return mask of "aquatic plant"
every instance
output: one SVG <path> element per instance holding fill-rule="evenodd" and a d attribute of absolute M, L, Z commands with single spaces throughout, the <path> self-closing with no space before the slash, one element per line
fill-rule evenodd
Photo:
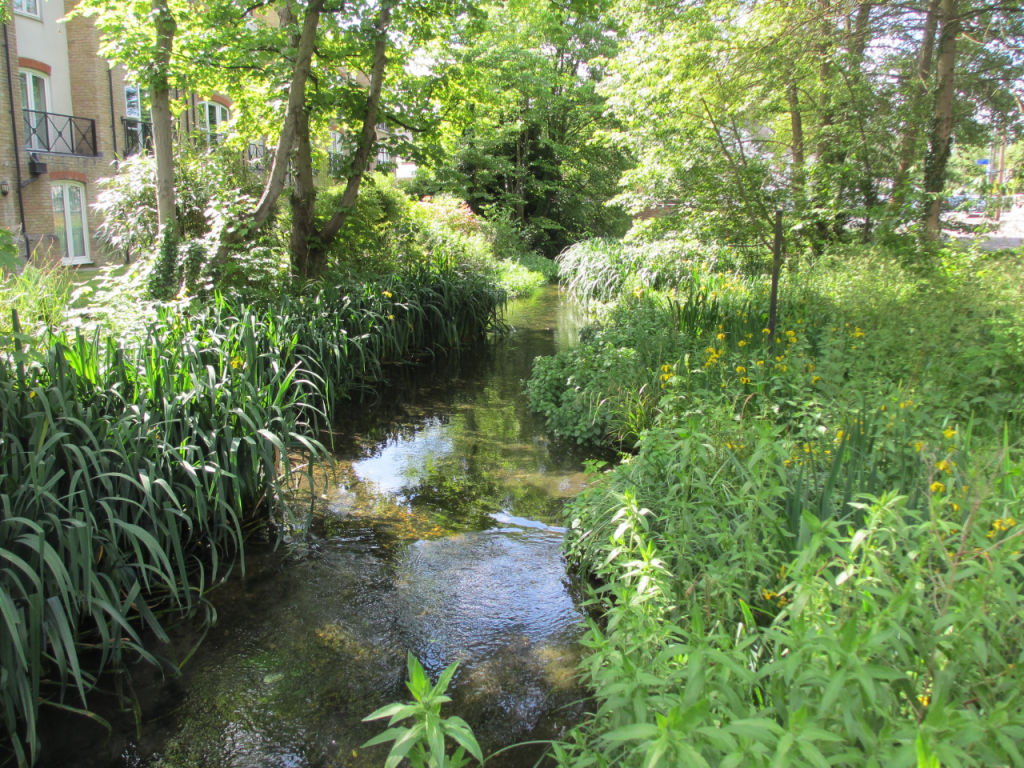
<path fill-rule="evenodd" d="M 469 763 L 467 752 L 479 762 L 483 762 L 482 752 L 468 724 L 458 716 L 442 718 L 440 712 L 442 704 L 452 701 L 445 694 L 458 666 L 458 662 L 451 663 L 441 674 L 436 684 L 432 685 L 417 658 L 410 651 L 407 658 L 409 675 L 407 685 L 415 701 L 409 704 L 393 703 L 381 708 L 364 718 L 364 722 L 390 717 L 387 730 L 365 743 L 363 748 L 394 741 L 384 768 L 395 768 L 407 757 L 414 768 L 461 768 Z M 458 745 L 451 757 L 446 754 L 445 737 L 451 738 Z M 416 721 L 412 726 L 394 727 L 398 723 L 412 718 Z"/>
<path fill-rule="evenodd" d="M 286 298 L 271 306 L 237 305 L 218 297 L 212 305 L 191 310 L 163 309 L 140 340 L 63 333 L 34 337 L 22 332 L 15 312 L 13 334 L 1 340 L 0 385 L 0 654 L 0 712 L 19 764 L 32 763 L 37 751 L 35 722 L 40 704 L 81 711 L 100 676 L 132 657 L 159 663 L 141 641 L 144 629 L 163 639 L 167 620 L 201 611 L 213 619 L 202 593 L 236 563 L 248 521 L 271 515 L 284 527 L 302 527 L 306 517 L 290 507 L 283 491 L 291 471 L 290 455 L 306 454 L 309 465 L 325 452 L 316 438 L 332 417 L 335 402 L 386 377 L 386 367 L 441 346 L 451 347 L 498 325 L 503 295 L 485 281 L 425 270 L 372 283 L 327 287 L 311 295 Z"/>

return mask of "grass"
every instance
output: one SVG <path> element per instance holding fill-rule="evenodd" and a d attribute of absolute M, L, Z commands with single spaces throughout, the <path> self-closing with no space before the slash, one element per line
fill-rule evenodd
<path fill-rule="evenodd" d="M 289 456 L 301 452 L 313 461 L 325 451 L 315 438 L 332 417 L 336 402 L 385 378 L 387 365 L 439 347 L 451 347 L 498 326 L 503 294 L 485 281 L 427 268 L 374 282 L 325 287 L 311 294 L 257 307 L 218 299 L 206 308 L 162 309 L 141 338 L 129 341 L 96 333 L 21 334 L 15 312 L 13 341 L 8 337 L 0 366 L 0 544 L 4 565 L 0 573 L 0 707 L 18 764 L 32 763 L 38 747 L 34 728 L 39 705 L 81 710 L 103 675 L 136 658 L 159 663 L 144 647 L 143 631 L 162 639 L 167 621 L 206 610 L 202 593 L 241 557 L 243 532 L 250 521 L 271 515 L 285 526 L 302 527 L 304 511 L 289 508 L 282 490 L 290 471 Z"/>
<path fill-rule="evenodd" d="M 583 675 L 596 694 L 594 714 L 555 750 L 561 765 L 915 765 L 1021 765 L 1024 727 L 1022 526 L 1018 519 L 1022 492 L 1022 270 L 1018 260 L 947 250 L 934 262 L 910 269 L 878 252 L 859 251 L 823 261 L 786 279 L 778 341 L 764 333 L 767 305 L 764 279 L 716 269 L 722 262 L 680 264 L 673 278 L 633 275 L 616 290 L 597 295 L 608 261 L 591 257 L 563 265 L 563 278 L 579 296 L 607 300 L 577 348 L 537 364 L 528 392 L 555 432 L 580 439 L 619 442 L 632 451 L 568 507 L 566 555 L 599 584 L 588 595 L 605 616 L 588 627 Z M 600 275 L 564 273 L 595 262 Z"/>

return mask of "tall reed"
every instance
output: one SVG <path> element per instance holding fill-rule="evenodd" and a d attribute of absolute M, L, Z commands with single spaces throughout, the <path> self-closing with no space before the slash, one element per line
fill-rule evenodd
<path fill-rule="evenodd" d="M 128 656 L 159 663 L 143 643 L 144 630 L 164 640 L 166 619 L 207 610 L 202 596 L 208 584 L 224 576 L 240 554 L 246 520 L 270 513 L 289 524 L 299 524 L 282 491 L 290 471 L 289 454 L 305 451 L 313 462 L 325 453 L 316 436 L 333 416 L 335 402 L 384 378 L 384 365 L 436 347 L 451 347 L 498 325 L 503 295 L 485 282 L 426 271 L 357 285 L 326 287 L 312 295 L 286 298 L 273 307 L 237 306 L 221 298 L 191 314 L 164 310 L 142 339 L 129 345 L 118 339 L 59 334 L 36 342 L 21 334 L 15 314 L 13 339 L 0 340 L 4 353 L 0 373 L 0 711 L 16 760 L 26 766 L 37 756 L 36 723 L 40 704 L 73 709 L 88 706 L 88 696 L 104 672 L 117 671 Z"/>

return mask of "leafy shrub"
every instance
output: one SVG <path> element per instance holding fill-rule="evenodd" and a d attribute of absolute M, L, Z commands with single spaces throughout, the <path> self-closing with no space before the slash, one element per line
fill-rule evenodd
<path fill-rule="evenodd" d="M 583 439 L 636 439 L 636 452 L 567 507 L 567 555 L 599 585 L 590 595 L 606 611 L 603 623 L 591 622 L 584 642 L 593 651 L 582 668 L 599 701 L 595 716 L 555 749 L 561 765 L 912 765 L 918 759 L 949 765 L 1024 764 L 1016 745 L 1024 735 L 1020 663 L 1024 637 L 1020 509 L 1024 460 L 1019 441 L 1022 401 L 1020 265 L 1013 261 L 954 251 L 916 271 L 877 251 L 823 260 L 783 283 L 778 339 L 768 334 L 766 280 L 716 272 L 708 263 L 685 264 L 667 284 L 627 274 L 615 244 L 589 245 L 574 256 L 579 297 L 610 300 L 576 347 L 537 363 L 527 391 L 557 433 Z M 599 291 L 602 274 L 622 274 L 615 290 Z"/>

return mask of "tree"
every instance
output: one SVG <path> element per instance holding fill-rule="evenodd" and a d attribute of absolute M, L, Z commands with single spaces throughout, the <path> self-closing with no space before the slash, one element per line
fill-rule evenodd
<path fill-rule="evenodd" d="M 494 207 L 528 229 L 536 248 L 552 256 L 568 244 L 588 235 L 621 235 L 629 221 L 622 210 L 605 206 L 615 192 L 619 176 L 629 165 L 628 156 L 614 148 L 592 142 L 599 129 L 615 126 L 605 115 L 606 102 L 597 89 L 606 69 L 606 60 L 615 55 L 619 37 L 616 23 L 607 14 L 607 3 L 511 3 L 486 7 L 487 18 L 478 33 L 455 53 L 450 86 L 453 97 L 445 123 L 447 155 L 416 188 L 422 193 L 450 192 L 466 199 L 478 215 Z"/>

